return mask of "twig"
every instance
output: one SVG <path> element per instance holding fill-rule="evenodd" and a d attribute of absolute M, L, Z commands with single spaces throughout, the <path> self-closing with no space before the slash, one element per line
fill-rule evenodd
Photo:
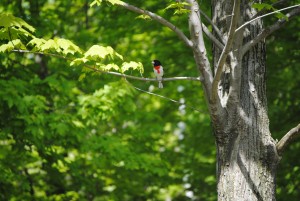
<path fill-rule="evenodd" d="M 224 47 L 224 45 L 210 32 L 206 26 L 202 23 L 202 27 L 204 32 L 209 39 L 220 49 L 222 50 Z"/>
<path fill-rule="evenodd" d="M 260 16 L 268 11 L 266 10 L 268 9 L 262 9 L 249 19 L 250 20 L 252 20 L 259 16 Z M 281 4 L 286 2 L 288 0 L 280 0 L 280 1 L 273 3 L 272 6 L 274 7 Z"/>
<path fill-rule="evenodd" d="M 258 43 L 263 39 L 265 38 L 283 26 L 284 26 L 287 21 L 286 19 L 280 19 L 274 24 L 262 30 L 263 31 L 254 38 L 243 46 L 242 51 L 242 55 L 244 55 L 247 51 Z M 300 7 L 298 4 L 298 7 L 294 9 L 286 15 L 288 19 L 289 20 L 296 16 L 300 14 Z"/>
<path fill-rule="evenodd" d="M 109 71 L 106 71 L 96 68 L 93 66 L 85 64 L 83 64 L 84 67 L 94 71 L 103 73 L 113 75 L 130 79 L 138 80 L 143 81 L 152 81 L 157 82 L 157 79 L 155 78 L 147 78 L 134 76 L 128 75 L 121 73 Z M 74 60 L 73 59 L 65 57 L 64 56 L 50 53 L 36 52 L 25 50 L 18 50 L 14 49 L 16 50 L 12 50 L 13 52 L 26 53 L 38 54 L 42 55 L 51 56 L 63 59 L 70 61 Z M 173 77 L 169 78 L 163 78 L 163 81 L 169 81 L 186 80 L 197 81 L 201 81 L 199 77 Z"/>
<path fill-rule="evenodd" d="M 186 107 L 187 108 L 193 109 L 194 110 L 198 112 L 204 113 L 208 113 L 206 111 L 200 110 L 193 106 L 188 105 L 185 103 L 183 103 L 180 101 L 175 100 L 162 95 L 150 92 L 137 87 L 132 84 L 126 80 L 127 83 L 135 89 L 142 92 L 146 93 L 150 95 L 156 96 L 163 99 L 176 103 L 180 105 L 182 105 Z"/>
<path fill-rule="evenodd" d="M 146 10 L 144 10 L 129 4 L 125 2 L 121 2 L 123 3 L 115 4 L 121 7 L 125 8 L 136 13 L 149 16 L 152 19 L 156 21 L 169 28 L 176 33 L 179 38 L 189 47 L 192 47 L 193 44 L 192 43 L 184 33 L 174 25 L 162 17 L 156 14 Z"/>
<path fill-rule="evenodd" d="M 217 64 L 217 69 L 216 74 L 213 81 L 212 86 L 211 100 L 215 103 L 216 99 L 218 92 L 218 83 L 221 77 L 222 72 L 223 68 L 225 62 L 232 45 L 235 33 L 235 31 L 238 21 L 239 17 L 240 5 L 240 0 L 235 0 L 234 2 L 232 14 L 232 17 L 229 30 L 227 41 L 220 56 L 219 60 Z"/>
<path fill-rule="evenodd" d="M 271 12 L 261 16 L 259 16 L 245 23 L 239 27 L 237 28 L 235 32 L 237 32 L 241 30 L 242 28 L 251 23 L 254 21 L 267 16 L 270 15 L 277 13 L 281 11 L 297 7 L 300 7 L 300 4 L 296 5 L 295 5 L 281 9 Z"/>
<path fill-rule="evenodd" d="M 286 149 L 296 137 L 300 136 L 300 124 L 297 125 L 297 126 L 291 129 L 288 133 L 284 135 L 280 141 L 278 142 L 276 146 L 278 154 L 280 155 L 284 154 L 283 153 Z"/>
<path fill-rule="evenodd" d="M 220 30 L 219 29 L 212 21 L 200 8 L 200 12 L 204 17 L 212 26 L 214 30 L 223 44 L 224 44 L 226 43 L 222 35 Z"/>

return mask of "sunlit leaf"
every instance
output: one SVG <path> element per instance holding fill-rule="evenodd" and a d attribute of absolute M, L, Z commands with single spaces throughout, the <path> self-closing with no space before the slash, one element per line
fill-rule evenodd
<path fill-rule="evenodd" d="M 32 39 L 32 40 L 28 42 L 27 46 L 34 46 L 39 49 L 41 48 L 41 46 L 47 42 L 45 39 L 39 38 L 36 38 Z"/>
<path fill-rule="evenodd" d="M 16 39 L 11 41 L 10 41 L 6 44 L 1 45 L 0 48 L 0 52 L 9 52 L 14 49 L 26 49 L 25 45 L 20 41 L 22 40 Z"/>
<path fill-rule="evenodd" d="M 190 10 L 189 10 L 185 7 L 190 6 L 190 4 L 186 2 L 175 2 L 177 3 L 172 3 L 165 8 L 165 10 L 172 9 L 174 9 L 174 14 L 176 15 L 177 13 L 177 15 L 181 14 L 185 14 L 190 12 Z"/>
<path fill-rule="evenodd" d="M 102 1 L 103 0 L 94 0 L 90 5 L 90 7 L 92 7 L 97 4 L 97 6 L 100 6 Z"/>
<path fill-rule="evenodd" d="M 85 63 L 89 61 L 88 59 L 84 58 L 76 58 L 78 59 L 74 59 L 70 64 L 70 66 L 78 65 L 82 65 L 80 64 Z"/>
<path fill-rule="evenodd" d="M 63 51 L 64 56 L 65 55 L 70 54 L 74 55 L 76 53 L 80 53 L 82 52 L 80 48 L 72 42 L 69 40 L 60 38 L 56 38 L 55 40 L 56 42 Z"/>
<path fill-rule="evenodd" d="M 34 32 L 35 30 L 35 28 L 30 25 L 20 18 L 16 17 L 11 14 L 5 13 L 0 13 L 0 27 L 3 27 L 7 28 L 15 26 L 15 27 L 19 27 L 19 28 L 23 27 L 29 30 L 29 31 Z"/>
<path fill-rule="evenodd" d="M 84 54 L 85 58 L 92 60 L 96 60 L 95 61 L 104 59 L 105 58 L 108 56 L 110 56 L 112 59 L 115 56 L 120 57 L 118 58 L 123 59 L 123 57 L 121 55 L 114 51 L 112 47 L 108 46 L 106 47 L 98 45 L 94 45 Z"/>
<path fill-rule="evenodd" d="M 123 2 L 119 0 L 105 0 L 107 1 L 114 5 L 115 4 L 122 4 Z"/>
<path fill-rule="evenodd" d="M 123 73 L 128 70 L 131 69 L 135 70 L 139 70 L 141 74 L 142 73 L 144 72 L 144 71 L 142 63 L 138 62 L 136 62 L 130 61 L 132 62 L 127 63 L 129 62 L 125 62 L 122 64 L 121 71 Z"/>
<path fill-rule="evenodd" d="M 153 20 L 147 15 L 143 15 L 145 14 L 141 15 L 140 15 L 135 18 L 137 19 L 149 20 Z"/>
<path fill-rule="evenodd" d="M 7 43 L 9 44 L 4 44 L 0 46 L 0 52 L 4 53 L 5 52 L 9 52 L 14 49 L 14 47 L 12 43 Z"/>
<path fill-rule="evenodd" d="M 110 64 L 106 65 L 98 64 L 101 70 L 108 71 L 112 70 L 119 71 L 120 69 L 118 65 L 114 64 Z"/>

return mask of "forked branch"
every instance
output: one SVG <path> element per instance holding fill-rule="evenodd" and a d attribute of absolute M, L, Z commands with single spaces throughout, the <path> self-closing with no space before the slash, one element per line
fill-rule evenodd
<path fill-rule="evenodd" d="M 228 35 L 226 44 L 225 45 L 218 61 L 216 69 L 217 69 L 216 74 L 213 81 L 212 85 L 212 89 L 211 98 L 212 102 L 215 102 L 217 98 L 218 90 L 218 84 L 220 80 L 224 64 L 232 46 L 235 33 L 235 30 L 238 22 L 240 9 L 240 0 L 235 0 L 234 3 L 233 8 L 231 21 Z"/>
<path fill-rule="evenodd" d="M 286 149 L 293 141 L 295 138 L 300 136 L 300 124 L 297 125 L 297 126 L 291 129 L 288 133 L 284 135 L 280 141 L 278 142 L 276 146 L 278 154 L 280 155 L 284 154 L 283 153 Z"/>

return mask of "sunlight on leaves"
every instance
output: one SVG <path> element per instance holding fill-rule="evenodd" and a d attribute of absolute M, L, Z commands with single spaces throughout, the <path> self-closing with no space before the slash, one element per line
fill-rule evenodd
<path fill-rule="evenodd" d="M 172 3 L 164 9 L 166 10 L 170 9 L 174 9 L 175 11 L 174 10 L 174 15 L 177 15 L 186 14 L 190 12 L 190 10 L 186 8 L 188 7 L 186 6 L 190 6 L 190 4 L 186 2 L 175 2 L 177 3 Z"/>
<path fill-rule="evenodd" d="M 93 7 L 95 5 L 100 6 L 102 2 L 102 0 L 94 0 L 90 5 L 90 7 Z"/>
<path fill-rule="evenodd" d="M 28 24 L 23 20 L 20 18 L 14 16 L 11 14 L 4 13 L 0 14 L 0 39 L 5 39 L 10 40 L 15 39 L 21 36 L 28 36 L 33 37 L 33 35 L 31 33 L 35 31 L 35 28 Z"/>
<path fill-rule="evenodd" d="M 7 28 L 15 26 L 15 27 L 19 27 L 19 28 L 23 27 L 27 29 L 31 32 L 34 32 L 35 30 L 35 28 L 28 24 L 22 19 L 14 16 L 11 14 L 3 13 L 1 14 L 0 15 L 0 27 L 4 27 Z"/>
<path fill-rule="evenodd" d="M 101 70 L 105 71 L 109 71 L 113 70 L 120 71 L 120 69 L 118 65 L 114 64 L 102 65 L 104 64 L 97 63 L 96 65 L 100 67 Z"/>
<path fill-rule="evenodd" d="M 102 0 L 94 0 L 90 5 L 90 7 L 93 7 L 95 5 L 100 6 L 102 2 Z M 119 0 L 105 0 L 108 2 L 112 4 L 112 5 L 116 4 L 120 4 L 125 3 Z"/>
<path fill-rule="evenodd" d="M 112 58 L 114 58 L 114 56 L 116 56 L 120 58 L 122 61 L 123 57 L 121 55 L 114 51 L 112 47 L 109 46 L 107 47 L 102 46 L 98 45 L 93 45 L 84 55 L 84 57 L 88 59 L 98 61 L 96 60 L 101 60 L 109 56 Z"/>
<path fill-rule="evenodd" d="M 1 45 L 0 48 L 0 53 L 9 52 L 13 50 L 14 49 L 26 49 L 25 45 L 20 41 L 22 40 L 16 39 L 11 41 L 10 41 L 6 44 Z"/>
<path fill-rule="evenodd" d="M 136 17 L 136 19 L 150 20 L 152 20 L 151 17 L 150 17 L 147 15 L 143 14 Z"/>
<path fill-rule="evenodd" d="M 144 71 L 142 63 L 138 62 L 136 62 L 130 61 L 132 62 L 127 63 L 129 62 L 125 62 L 122 64 L 121 71 L 123 73 L 128 70 L 130 69 L 135 70 L 139 70 L 140 73 L 143 73 Z"/>

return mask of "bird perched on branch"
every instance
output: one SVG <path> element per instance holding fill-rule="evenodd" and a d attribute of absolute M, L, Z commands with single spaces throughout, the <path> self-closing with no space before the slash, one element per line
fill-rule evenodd
<path fill-rule="evenodd" d="M 159 83 L 158 87 L 161 88 L 163 88 L 162 79 L 164 73 L 162 65 L 160 61 L 158 60 L 154 60 L 152 61 L 154 73 L 155 74 L 157 79 Z"/>

